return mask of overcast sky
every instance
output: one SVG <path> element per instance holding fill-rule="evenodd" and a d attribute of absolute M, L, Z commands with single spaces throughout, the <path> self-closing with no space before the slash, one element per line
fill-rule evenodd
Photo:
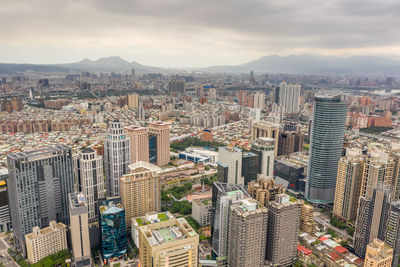
<path fill-rule="evenodd" d="M 308 53 L 323 55 L 375 55 L 400 56 L 400 0 L 394 0 L 196 0 L 63 0 L 0 0 L 0 62 L 33 63 L 55 63 L 74 62 L 86 58 L 94 60 L 108 56 L 120 56 L 125 59 L 148 65 L 170 67 L 196 67 L 227 64 L 239 64 L 272 54 L 284 55 Z"/>

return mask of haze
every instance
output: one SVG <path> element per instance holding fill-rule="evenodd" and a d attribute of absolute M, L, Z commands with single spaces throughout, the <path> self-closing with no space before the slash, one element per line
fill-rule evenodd
<path fill-rule="evenodd" d="M 196 1 L 174 0 L 163 1 L 149 0 L 144 1 L 130 0 L 111 1 L 101 0 L 62 1 L 52 0 L 2 0 L 0 12 L 0 62 L 17 63 L 64 63 L 78 61 L 84 58 L 96 59 L 101 57 L 116 55 L 148 65 L 170 67 L 199 67 L 224 64 L 240 64 L 267 55 L 275 54 L 284 55 L 308 53 L 327 56 L 372 55 L 400 56 L 400 2 L 393 0 L 337 0 L 329 1 L 309 0 L 301 1 L 283 0 L 277 1 L 255 0 L 210 0 Z"/>

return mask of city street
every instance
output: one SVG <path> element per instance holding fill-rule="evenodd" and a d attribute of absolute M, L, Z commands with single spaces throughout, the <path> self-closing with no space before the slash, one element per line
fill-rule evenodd
<path fill-rule="evenodd" d="M 317 223 L 325 226 L 325 230 L 328 228 L 330 228 L 336 231 L 339 237 L 344 238 L 342 239 L 354 238 L 348 234 L 346 230 L 347 229 L 340 229 L 330 224 L 330 219 L 328 214 L 324 214 L 317 211 L 315 211 L 314 214 L 314 219 Z"/>
<path fill-rule="evenodd" d="M 11 267 L 18 267 L 18 264 L 15 263 L 13 259 L 9 256 L 7 251 L 10 246 L 6 241 L 7 237 L 3 235 L 1 235 L 0 238 L 0 262 L 4 264 L 4 266 Z"/>

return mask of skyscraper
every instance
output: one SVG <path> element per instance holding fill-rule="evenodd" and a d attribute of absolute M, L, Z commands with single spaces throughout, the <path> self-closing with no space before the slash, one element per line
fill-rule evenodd
<path fill-rule="evenodd" d="M 384 240 L 385 231 L 388 211 L 392 193 L 389 189 L 379 184 L 378 188 L 373 190 L 373 194 L 371 198 L 364 197 L 360 197 L 358 212 L 354 236 L 354 244 L 355 254 L 360 257 L 365 257 L 367 245 L 373 241 L 376 238 Z"/>
<path fill-rule="evenodd" d="M 280 126 L 277 124 L 265 121 L 259 121 L 261 122 L 254 123 L 252 127 L 252 141 L 255 141 L 257 138 L 262 137 L 266 137 L 271 138 L 275 140 L 274 148 L 275 154 L 276 157 L 277 155 L 279 138 Z"/>
<path fill-rule="evenodd" d="M 122 203 L 125 207 L 126 221 L 131 223 L 131 219 L 136 217 L 143 216 L 150 212 L 157 212 L 161 211 L 161 182 L 158 173 L 161 169 L 155 165 L 141 161 L 136 162 L 136 163 L 129 165 L 129 172 L 120 178 L 120 191 Z"/>
<path fill-rule="evenodd" d="M 281 194 L 277 196 L 276 201 L 271 201 L 268 206 L 268 217 L 266 255 L 266 259 L 270 264 L 270 266 L 277 266 L 281 267 L 288 266 L 292 266 L 297 256 L 297 237 L 299 229 L 300 217 L 300 210 L 301 206 L 299 202 L 295 201 L 291 201 L 289 196 L 285 194 Z"/>
<path fill-rule="evenodd" d="M 243 90 L 240 90 L 238 93 L 238 104 L 241 106 L 246 106 L 247 102 L 247 92 Z"/>
<path fill-rule="evenodd" d="M 252 152 L 257 154 L 258 156 L 259 163 L 257 172 L 265 178 L 273 178 L 274 170 L 275 143 L 275 139 L 266 137 L 260 137 L 251 143 L 251 150 Z"/>
<path fill-rule="evenodd" d="M 170 160 L 170 124 L 163 122 L 155 122 L 153 123 L 149 123 L 149 153 L 150 163 L 160 166 L 167 165 Z"/>
<path fill-rule="evenodd" d="M 346 222 L 355 221 L 357 214 L 359 200 L 361 189 L 361 184 L 363 169 L 364 162 L 359 149 L 354 149 L 348 148 L 345 157 L 340 158 L 338 166 L 337 179 L 335 193 L 335 197 L 333 209 L 333 216 L 334 216 Z"/>
<path fill-rule="evenodd" d="M 69 193 L 69 211 L 71 224 L 70 228 L 71 242 L 72 248 L 73 260 L 76 266 L 84 267 L 85 266 L 91 266 L 91 256 L 89 230 L 89 226 L 88 207 L 86 203 L 84 193 Z"/>
<path fill-rule="evenodd" d="M 259 92 L 255 94 L 254 95 L 254 108 L 261 109 L 262 111 L 265 107 L 265 94 L 263 92 Z"/>
<path fill-rule="evenodd" d="M 123 128 L 125 129 L 126 134 L 130 141 L 130 150 L 131 154 L 130 159 L 131 159 L 131 163 L 135 163 L 139 161 L 149 162 L 149 136 L 147 128 L 143 127 L 131 126 Z"/>
<path fill-rule="evenodd" d="M 218 182 L 213 184 L 212 197 L 213 206 L 212 227 L 212 253 L 220 257 L 226 257 L 228 250 L 228 236 L 229 214 L 229 209 L 231 205 L 249 197 L 242 186 L 235 184 L 220 183 Z"/>
<path fill-rule="evenodd" d="M 387 213 L 387 219 L 385 223 L 384 240 L 385 245 L 393 250 L 393 260 L 391 266 L 393 267 L 397 267 L 399 262 L 400 252 L 400 202 L 397 201 L 390 203 L 388 212 Z M 368 247 L 367 249 L 367 255 L 368 253 Z"/>
<path fill-rule="evenodd" d="M 279 134 L 278 151 L 278 156 L 284 155 L 288 155 L 295 152 L 301 152 L 302 150 L 304 138 L 304 134 L 299 131 L 284 131 L 286 132 L 282 132 Z"/>
<path fill-rule="evenodd" d="M 256 200 L 249 198 L 241 201 L 230 206 L 229 213 L 228 238 L 228 253 L 227 258 L 228 266 L 246 266 L 263 267 L 265 256 L 268 215 L 267 209 L 259 204 Z"/>
<path fill-rule="evenodd" d="M 310 151 L 305 195 L 307 200 L 316 203 L 332 203 L 334 199 L 335 189 L 337 174 L 338 163 L 341 155 L 344 136 L 345 121 L 347 108 L 347 104 L 344 100 L 343 95 L 337 91 L 321 91 L 314 96 L 314 104 L 312 125 Z"/>
<path fill-rule="evenodd" d="M 131 109 L 137 109 L 139 106 L 139 98 L 138 94 L 131 94 L 127 96 L 127 100 L 128 108 Z"/>
<path fill-rule="evenodd" d="M 8 185 L 11 217 L 14 234 L 14 242 L 17 248 L 25 254 L 25 235 L 31 232 L 34 227 L 44 228 L 48 226 L 50 221 L 54 220 L 69 225 L 68 194 L 74 191 L 73 161 L 71 148 L 64 146 L 57 146 L 26 152 L 17 152 L 8 154 L 7 161 L 9 172 L 9 181 Z"/>
<path fill-rule="evenodd" d="M 374 239 L 370 244 L 368 244 L 366 251 L 366 255 L 364 263 L 364 266 L 373 267 L 388 267 L 392 266 L 393 267 L 392 262 L 394 256 L 393 253 L 393 249 L 386 247 L 384 242 L 378 239 Z"/>
<path fill-rule="evenodd" d="M 103 170 L 103 160 L 101 156 L 97 155 L 96 151 L 90 148 L 85 148 L 80 151 L 79 156 L 75 160 L 75 164 L 77 188 L 79 192 L 83 192 L 88 209 L 89 223 L 98 222 L 98 217 L 99 209 L 98 200 L 105 197 L 104 177 Z"/>
<path fill-rule="evenodd" d="M 185 80 L 179 80 L 173 79 L 168 82 L 168 90 L 170 95 L 179 96 L 185 95 Z"/>
<path fill-rule="evenodd" d="M 234 184 L 238 184 L 244 186 L 244 179 L 242 176 L 242 150 L 236 147 L 220 147 L 218 153 L 219 162 L 218 163 L 218 181 L 223 183 Z"/>
<path fill-rule="evenodd" d="M 107 136 L 104 142 L 104 160 L 106 177 L 107 187 L 107 196 L 119 196 L 119 178 L 128 171 L 128 166 L 130 163 L 130 141 L 127 137 L 119 121 L 115 119 L 111 124 L 108 130 Z"/>
<path fill-rule="evenodd" d="M 104 264 L 108 264 L 110 259 L 117 258 L 121 258 L 126 257 L 127 249 L 127 236 L 125 214 L 124 206 L 120 203 L 115 203 L 111 201 L 106 205 L 99 206 L 100 212 L 100 220 L 101 242 L 101 250 L 104 262 Z"/>
<path fill-rule="evenodd" d="M 283 106 L 286 113 L 298 113 L 300 110 L 300 96 L 301 86 L 298 84 L 288 84 L 284 81 L 279 84 L 279 98 L 278 102 L 279 106 Z"/>

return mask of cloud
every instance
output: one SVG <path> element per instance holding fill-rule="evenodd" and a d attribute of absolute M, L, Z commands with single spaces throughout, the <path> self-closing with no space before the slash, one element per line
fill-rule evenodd
<path fill-rule="evenodd" d="M 0 12 L 0 52 L 0 61 L 49 63 L 75 61 L 87 57 L 95 59 L 102 56 L 117 55 L 146 64 L 161 66 L 204 66 L 218 64 L 237 64 L 269 54 L 315 53 L 326 55 L 378 54 L 400 56 L 400 21 L 397 17 L 400 12 L 400 2 L 391 0 L 332 0 L 328 1 L 312 0 L 283 0 L 277 1 L 255 0 L 206 0 L 200 1 L 178 0 L 148 0 L 144 1 L 132 0 L 70 0 L 66 1 L 52 0 L 3 0 Z"/>

